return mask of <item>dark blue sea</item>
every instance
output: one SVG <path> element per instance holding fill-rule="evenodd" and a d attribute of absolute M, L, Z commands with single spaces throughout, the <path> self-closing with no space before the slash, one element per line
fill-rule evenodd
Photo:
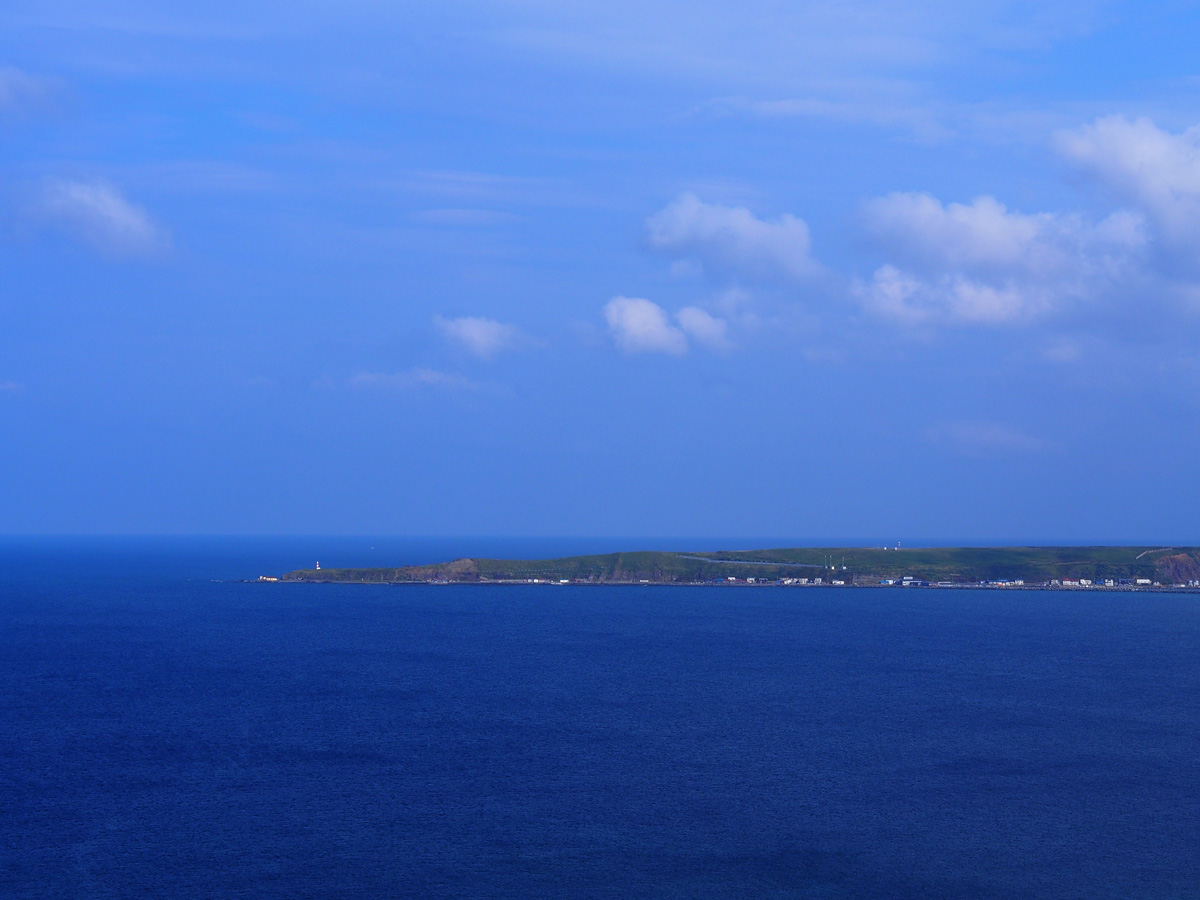
<path fill-rule="evenodd" d="M 255 584 L 232 581 L 309 565 L 392 564 L 464 555 L 539 555 L 625 548 L 620 541 L 414 541 L 355 539 L 40 539 L 0 539 L 0 897 L 13 900 L 281 898 L 556 898 L 973 898 L 1200 898 L 1200 598 L 1192 595 L 840 589 L 502 586 L 356 586 Z"/>

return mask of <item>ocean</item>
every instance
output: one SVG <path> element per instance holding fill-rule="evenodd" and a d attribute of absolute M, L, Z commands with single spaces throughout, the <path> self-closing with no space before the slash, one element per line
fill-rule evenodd
<path fill-rule="evenodd" d="M 636 548 L 617 540 L 517 541 L 477 539 L 5 539 L 0 546 L 0 896 L 13 899 L 191 898 L 557 898 L 972 898 L 1200 898 L 1200 599 L 1193 595 L 875 589 L 624 586 L 375 586 L 242 583 L 238 580 L 300 567 L 428 562 L 460 555 L 537 556 Z"/>

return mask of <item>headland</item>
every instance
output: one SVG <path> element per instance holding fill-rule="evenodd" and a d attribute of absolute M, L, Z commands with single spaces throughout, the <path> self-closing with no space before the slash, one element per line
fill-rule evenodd
<path fill-rule="evenodd" d="M 393 568 L 319 568 L 295 570 L 279 576 L 262 576 L 262 581 L 375 584 L 432 583 L 515 584 L 626 584 L 836 586 L 988 587 L 1135 590 L 1200 590 L 1200 547 L 1096 546 L 1061 546 L 1057 547 L 1015 547 L 897 548 L 875 547 L 785 548 L 744 551 L 706 551 L 686 552 L 644 551 L 536 560 L 517 560 L 465 558 L 439 564 L 398 566 Z"/>

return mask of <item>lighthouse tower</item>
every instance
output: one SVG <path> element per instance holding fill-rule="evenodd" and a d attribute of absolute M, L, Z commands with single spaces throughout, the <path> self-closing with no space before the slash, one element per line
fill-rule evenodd
<path fill-rule="evenodd" d="M 317 561 L 315 566 L 316 570 L 320 570 L 320 565 L 319 561 Z"/>

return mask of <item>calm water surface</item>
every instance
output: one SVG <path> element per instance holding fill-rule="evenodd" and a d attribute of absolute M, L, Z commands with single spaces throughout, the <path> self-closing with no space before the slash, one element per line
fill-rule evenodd
<path fill-rule="evenodd" d="M 1180 595 L 745 588 L 257 585 L 212 581 L 282 571 L 332 553 L 329 564 L 415 562 L 480 551 L 441 543 L 305 542 L 19 541 L 0 542 L 0 897 L 31 898 L 1198 898 L 1200 889 L 1200 598 Z M 527 555 L 618 548 L 554 545 L 518 548 L 498 543 L 479 554 Z"/>

